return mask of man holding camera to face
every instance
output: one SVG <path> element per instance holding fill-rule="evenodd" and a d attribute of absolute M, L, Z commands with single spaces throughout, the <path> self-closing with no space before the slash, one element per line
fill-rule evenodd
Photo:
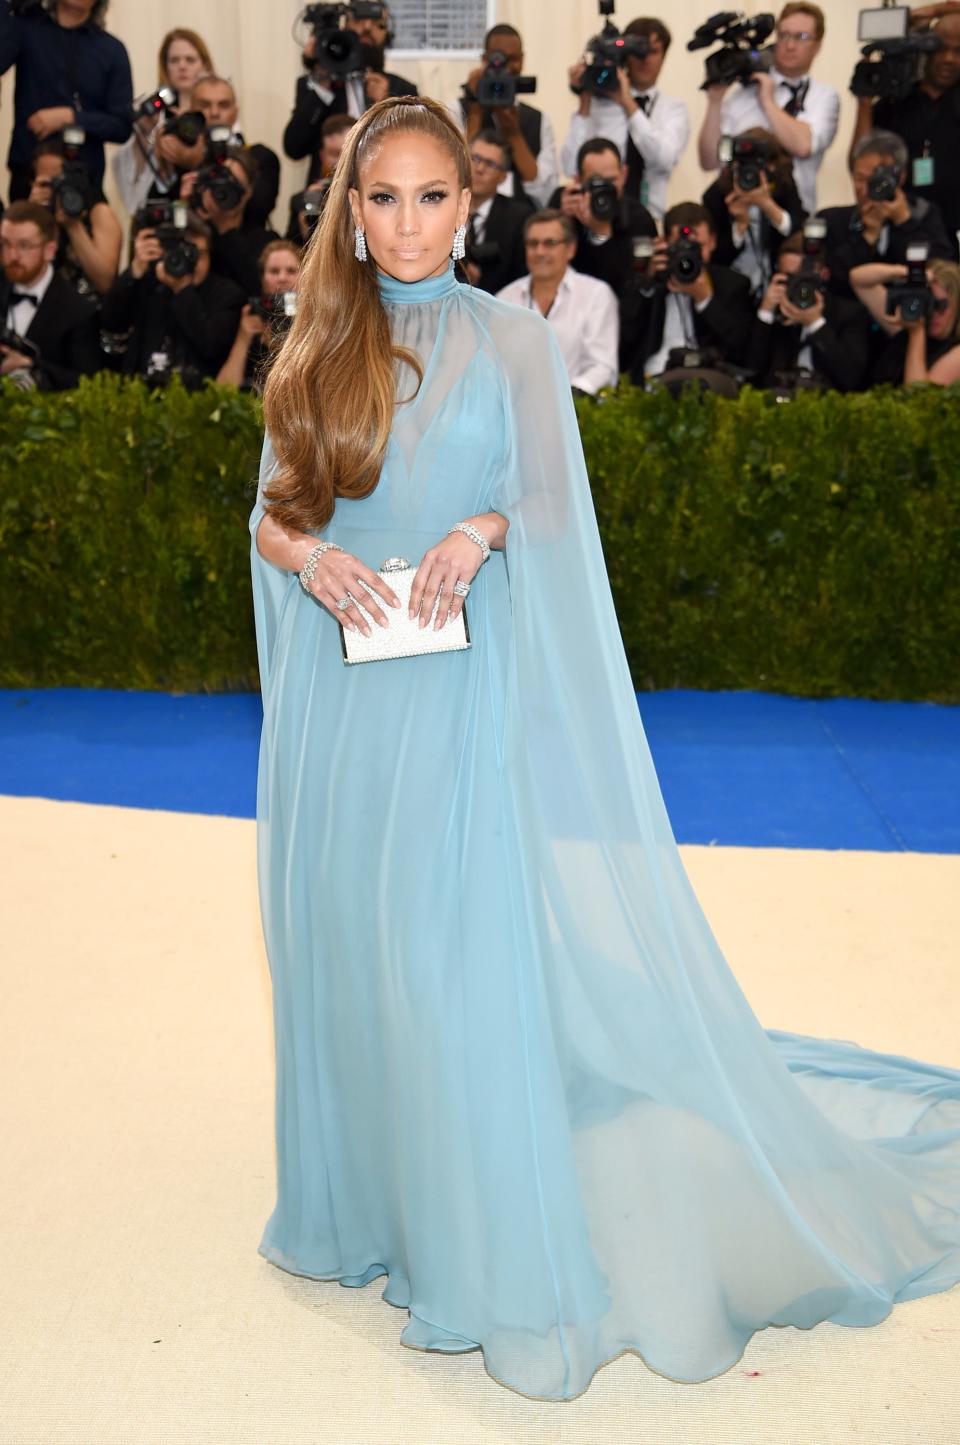
<path fill-rule="evenodd" d="M 746 359 L 747 370 L 753 373 L 753 384 L 790 392 L 803 385 L 845 391 L 861 390 L 866 383 L 870 354 L 870 317 L 860 303 L 832 295 L 827 289 L 828 273 L 823 253 L 824 221 L 814 220 L 782 243 L 777 258 L 777 268 L 764 294 L 753 325 Z"/>
<path fill-rule="evenodd" d="M 62 135 L 40 142 L 35 150 L 32 164 L 33 180 L 29 200 L 50 209 L 58 226 L 59 240 L 54 264 L 56 272 L 70 283 L 79 294 L 95 301 L 110 288 L 118 273 L 122 246 L 122 227 L 101 190 L 94 187 L 82 161 L 82 133 L 68 127 Z"/>
<path fill-rule="evenodd" d="M 132 262 L 103 299 L 101 318 L 104 348 L 124 374 L 140 376 L 157 385 L 165 384 L 176 371 L 187 385 L 197 386 L 205 376 L 215 376 L 230 351 L 247 294 L 232 282 L 211 272 L 211 229 L 199 217 L 189 214 L 185 202 L 165 200 L 147 203 L 134 219 L 135 231 Z"/>
<path fill-rule="evenodd" d="M 307 4 L 302 17 L 313 32 L 302 53 L 307 73 L 297 80 L 294 110 L 284 132 L 283 147 L 290 160 L 316 157 L 320 149 L 322 124 L 329 115 L 344 114 L 357 120 L 371 105 L 390 96 L 417 95 L 417 87 L 404 78 L 385 70 L 385 52 L 391 41 L 389 5 L 373 0 L 358 0 L 348 4 Z M 317 179 L 317 165 L 314 161 L 307 181 Z"/>
<path fill-rule="evenodd" d="M 58 228 L 49 208 L 29 201 L 13 202 L 0 220 L 0 253 L 3 275 L 0 285 L 0 376 L 13 376 L 21 385 L 50 390 L 63 390 L 76 385 L 80 375 L 94 373 L 101 365 L 95 305 L 77 293 L 67 280 L 55 274 L 54 265 L 58 242 Z"/>
<path fill-rule="evenodd" d="M 576 178 L 555 193 L 551 203 L 573 222 L 577 241 L 573 264 L 576 271 L 606 282 L 619 297 L 633 274 L 633 242 L 636 237 L 656 237 L 656 224 L 651 214 L 640 202 L 626 194 L 627 169 L 613 140 L 598 137 L 584 142 L 576 158 Z"/>
<path fill-rule="evenodd" d="M 699 368 L 715 365 L 739 366 L 745 361 L 753 320 L 748 279 L 712 262 L 717 240 L 710 215 L 703 206 L 687 201 L 671 208 L 664 219 L 665 239 L 645 242 L 646 255 L 637 257 L 635 282 L 621 297 L 622 359 L 635 385 L 695 361 Z"/>
<path fill-rule="evenodd" d="M 131 133 L 132 80 L 128 55 L 122 43 L 104 30 L 108 0 L 2 0 L 0 7 L 0 75 L 15 65 L 17 73 L 14 106 L 14 123 L 8 160 L 11 177 L 9 192 L 11 201 L 28 197 L 32 181 L 30 168 L 34 145 L 72 125 L 84 131 L 82 158 L 94 185 L 101 186 L 105 170 L 104 142 L 123 143 Z"/>
<path fill-rule="evenodd" d="M 905 188 L 908 171 L 908 153 L 903 141 L 893 133 L 879 131 L 866 134 L 853 148 L 852 179 L 856 200 L 853 206 L 825 208 L 820 214 L 826 223 L 826 257 L 830 272 L 830 289 L 834 294 L 852 297 L 848 276 L 852 268 L 875 261 L 903 263 L 909 246 L 926 243 L 931 257 L 953 258 L 953 250 L 937 206 L 926 199 L 911 196 Z"/>
<path fill-rule="evenodd" d="M 600 137 L 613 141 L 626 168 L 625 194 L 644 205 L 659 220 L 665 215 L 668 181 L 688 142 L 690 130 L 689 114 L 685 102 L 661 92 L 657 83 L 672 38 L 669 29 L 658 19 L 640 18 L 629 22 L 623 33 L 625 59 L 616 65 L 597 64 L 588 53 L 568 71 L 571 89 L 579 96 L 578 110 L 574 113 L 561 154 L 561 164 L 568 175 L 574 171 L 576 157 L 586 141 Z M 608 16 L 613 7 L 601 5 L 601 13 Z"/>
<path fill-rule="evenodd" d="M 534 78 L 522 76 L 524 57 L 521 35 L 512 25 L 498 24 L 486 33 L 481 64 L 470 73 L 463 89 L 465 94 L 453 110 L 466 135 L 468 146 L 479 132 L 493 130 L 510 151 L 510 171 L 501 184 L 501 193 L 542 206 L 555 189 L 558 177 L 555 139 L 550 118 L 538 109 L 517 98 L 519 93 L 530 93 L 536 85 Z"/>
<path fill-rule="evenodd" d="M 794 179 L 806 213 L 816 210 L 816 178 L 823 156 L 835 137 L 839 115 L 839 97 L 835 89 L 810 76 L 810 68 L 821 46 L 825 30 L 825 16 L 817 4 L 789 3 L 784 6 L 777 21 L 771 68 L 757 70 L 733 87 L 725 78 L 710 83 L 708 69 L 707 108 L 698 139 L 700 165 L 707 171 L 715 170 L 722 164 L 717 150 L 722 136 L 739 134 L 754 127 L 769 130 L 793 160 Z"/>
<path fill-rule="evenodd" d="M 277 233 L 249 220 L 249 203 L 256 186 L 257 172 L 255 159 L 250 149 L 233 146 L 228 141 L 229 132 L 215 128 L 210 132 L 209 163 L 199 171 L 183 177 L 179 195 L 209 227 L 211 235 L 211 268 L 213 272 L 237 285 L 248 295 L 256 291 L 259 281 L 259 259 L 266 245 L 277 238 Z"/>

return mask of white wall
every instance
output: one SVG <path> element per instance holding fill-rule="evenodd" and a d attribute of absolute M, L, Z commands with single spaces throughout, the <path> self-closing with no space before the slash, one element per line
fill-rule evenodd
<path fill-rule="evenodd" d="M 290 33 L 301 4 L 296 0 L 168 0 L 162 6 L 150 0 L 111 0 L 109 28 L 123 40 L 130 52 L 136 91 L 147 92 L 156 84 L 156 52 L 161 35 L 174 24 L 197 29 L 207 40 L 219 71 L 234 80 L 241 96 L 243 125 L 248 138 L 269 144 L 278 152 L 299 69 L 299 55 Z M 561 142 L 574 101 L 566 85 L 566 70 L 598 27 L 595 0 L 497 0 L 497 18 L 516 25 L 525 38 L 527 71 L 538 76 L 536 103 L 550 114 Z M 670 201 L 699 198 L 706 180 L 696 160 L 695 137 L 705 103 L 698 87 L 702 78 L 703 53 L 689 54 L 684 46 L 698 24 L 718 8 L 717 0 L 672 0 L 629 8 L 621 3 L 617 18 L 623 25 L 637 13 L 661 15 L 675 37 L 662 74 L 663 89 L 686 98 L 691 110 L 694 136 L 673 179 Z M 828 0 L 828 35 L 816 68 L 816 75 L 838 87 L 843 101 L 840 131 L 821 171 L 820 200 L 826 205 L 850 200 L 845 157 L 853 122 L 853 109 L 847 86 L 857 56 L 856 26 L 861 0 Z M 416 82 L 422 91 L 443 100 L 455 98 L 470 62 L 402 60 L 390 66 Z M 283 228 L 287 197 L 301 186 L 305 164 L 284 160 L 281 200 L 273 220 Z M 6 158 L 13 96 L 13 75 L 4 78 L 0 95 L 0 154 Z"/>

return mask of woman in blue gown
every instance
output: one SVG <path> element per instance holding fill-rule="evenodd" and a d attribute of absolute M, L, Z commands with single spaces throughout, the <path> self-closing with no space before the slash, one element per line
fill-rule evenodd
<path fill-rule="evenodd" d="M 675 1380 L 702 1381 L 734 1365 L 752 1334 L 767 1325 L 876 1324 L 896 1301 L 944 1290 L 960 1280 L 960 1072 L 833 1041 L 763 1031 L 709 931 L 678 856 L 645 740 L 611 601 L 567 378 L 547 321 L 457 282 L 448 253 L 466 214 L 470 164 L 461 134 L 435 102 L 401 99 L 376 104 L 352 130 L 302 274 L 299 313 L 268 382 L 262 481 L 251 519 L 254 596 L 264 711 L 258 787 L 258 874 L 275 1009 L 277 1200 L 258 1247 L 267 1260 L 295 1274 L 357 1286 L 386 1274 L 383 1298 L 407 1312 L 401 1343 L 442 1353 L 479 1349 L 492 1377 L 529 1397 L 566 1400 L 585 1390 L 597 1368 L 627 1349 Z M 398 553 L 414 561 L 421 620 L 458 606 L 467 587 L 471 648 L 346 667 L 340 629 L 389 619 L 393 594 L 374 570 Z M 373 336 L 387 359 L 392 396 L 385 410 Z M 365 580 L 380 592 L 366 616 L 350 601 Z M 304 584 L 297 575 L 319 539 L 331 543 Z M 482 533 L 482 543 L 449 528 L 462 520 Z"/>

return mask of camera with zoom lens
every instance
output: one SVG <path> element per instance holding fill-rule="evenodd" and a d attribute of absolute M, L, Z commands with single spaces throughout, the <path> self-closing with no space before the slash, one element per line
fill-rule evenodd
<path fill-rule="evenodd" d="M 929 248 L 926 243 L 917 243 L 906 248 L 907 277 L 884 282 L 887 291 L 885 314 L 890 317 L 899 314 L 904 323 L 908 323 L 927 318 L 932 312 L 943 308 L 937 304 L 927 279 L 926 270 Z"/>
<path fill-rule="evenodd" d="M 590 210 L 595 219 L 602 221 L 611 221 L 618 213 L 620 200 L 615 183 L 611 180 L 596 175 L 591 177 L 579 187 L 580 193 L 587 196 Z"/>
<path fill-rule="evenodd" d="M 162 120 L 161 134 L 173 136 L 186 146 L 193 147 L 204 133 L 207 124 L 201 111 L 192 111 L 176 114 L 177 92 L 168 86 L 162 86 L 155 92 L 134 102 L 132 109 L 134 118 L 156 118 Z"/>
<path fill-rule="evenodd" d="M 625 67 L 630 56 L 643 60 L 650 52 L 650 43 L 646 36 L 623 35 L 611 18 L 614 10 L 614 0 L 599 0 L 599 14 L 606 19 L 600 34 L 591 38 L 585 47 L 589 60 L 580 81 L 579 90 L 601 98 L 609 96 L 619 91 L 620 84 L 618 72 Z"/>
<path fill-rule="evenodd" d="M 248 305 L 255 315 L 269 323 L 274 333 L 286 331 L 296 314 L 297 306 L 297 291 L 287 291 L 286 292 L 268 293 L 248 298 Z"/>
<path fill-rule="evenodd" d="M 350 18 L 357 20 L 366 19 L 383 20 L 385 6 L 375 0 L 354 0 L 354 3 L 325 3 L 307 4 L 301 14 L 301 21 L 312 30 L 315 43 L 315 57 L 308 63 L 324 70 L 335 80 L 342 81 L 351 76 L 362 75 L 365 69 L 362 42 L 356 32 L 346 28 L 344 22 Z"/>
<path fill-rule="evenodd" d="M 194 191 L 198 199 L 206 192 L 219 209 L 226 212 L 236 210 L 244 201 L 245 189 L 226 164 L 230 151 L 232 134 L 228 126 L 215 126 L 208 131 L 208 162 L 197 174 Z"/>
<path fill-rule="evenodd" d="M 870 199 L 875 202 L 888 202 L 893 201 L 900 184 L 900 173 L 897 167 L 891 164 L 880 164 L 872 173 L 867 183 L 867 192 Z"/>
<path fill-rule="evenodd" d="M 62 170 L 51 182 L 51 204 L 55 209 L 58 204 L 64 215 L 70 219 L 78 219 L 88 214 L 95 200 L 93 188 L 88 171 L 80 158 L 86 138 L 85 132 L 80 127 L 68 126 L 63 131 L 64 160 Z"/>
<path fill-rule="evenodd" d="M 185 229 L 189 220 L 188 204 L 179 200 L 160 199 L 147 202 L 139 208 L 133 219 L 135 232 L 152 229 L 163 250 L 163 264 L 168 276 L 179 280 L 193 273 L 199 260 L 199 249 L 188 237 Z"/>
<path fill-rule="evenodd" d="M 295 217 L 304 219 L 308 237 L 312 235 L 324 211 L 332 179 L 327 177 L 311 185 L 297 198 L 294 204 Z"/>
<path fill-rule="evenodd" d="M 905 15 L 903 35 L 870 40 L 861 50 L 862 58 L 855 67 L 849 89 L 857 98 L 872 98 L 891 101 L 903 100 L 911 93 L 920 76 L 924 58 L 942 47 L 942 40 L 933 32 L 910 35 L 906 33 L 907 20 Z"/>
<path fill-rule="evenodd" d="M 771 179 L 771 147 L 765 141 L 744 136 L 738 137 L 725 136 L 719 140 L 718 157 L 722 165 L 730 165 L 734 184 L 742 193 L 758 189 L 764 178 Z"/>
<path fill-rule="evenodd" d="M 534 94 L 537 85 L 536 78 L 528 76 L 514 76 L 508 69 L 508 59 L 502 52 L 494 50 L 489 53 L 486 67 L 478 82 L 475 95 L 466 97 L 485 107 L 515 107 L 517 94 Z"/>
<path fill-rule="evenodd" d="M 667 265 L 665 279 L 671 278 L 679 284 L 688 285 L 696 281 L 703 273 L 703 261 L 701 247 L 690 226 L 681 226 L 677 240 L 666 247 Z"/>
<path fill-rule="evenodd" d="M 811 218 L 803 228 L 803 251 L 800 269 L 788 277 L 785 287 L 785 298 L 796 308 L 803 311 L 813 309 L 826 287 L 821 273 L 827 227 L 826 222 L 818 218 Z"/>
<path fill-rule="evenodd" d="M 719 49 L 705 58 L 705 79 L 700 88 L 704 91 L 714 84 L 728 85 L 738 80 L 743 85 L 751 84 L 758 73 L 771 70 L 775 48 L 762 45 L 775 28 L 775 17 L 768 12 L 750 18 L 738 11 L 718 13 L 699 26 L 686 48 L 691 51 L 719 45 Z"/>

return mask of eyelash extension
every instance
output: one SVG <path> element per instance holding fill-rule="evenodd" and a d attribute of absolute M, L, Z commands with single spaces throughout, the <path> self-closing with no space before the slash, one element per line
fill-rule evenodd
<path fill-rule="evenodd" d="M 423 198 L 427 200 L 442 200 L 446 199 L 449 193 L 441 190 L 433 190 L 425 193 Z M 376 203 L 383 201 L 392 201 L 394 198 L 388 193 L 382 192 L 371 193 L 371 200 Z"/>

